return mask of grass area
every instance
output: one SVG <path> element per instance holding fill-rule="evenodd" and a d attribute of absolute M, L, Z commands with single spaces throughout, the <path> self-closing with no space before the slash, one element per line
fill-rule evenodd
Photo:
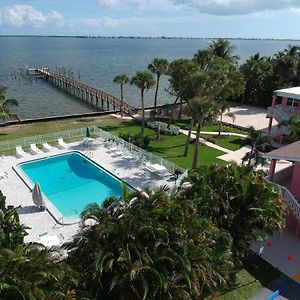
<path fill-rule="evenodd" d="M 186 136 L 182 134 L 175 136 L 166 136 L 162 135 L 162 137 L 160 141 L 155 140 L 156 136 L 156 131 L 146 128 L 144 134 L 149 136 L 151 139 L 150 145 L 147 149 L 148 151 L 153 153 L 184 168 L 190 168 L 192 164 L 194 148 L 193 144 L 190 145 L 189 155 L 186 157 L 183 156 L 185 142 L 186 140 Z M 225 164 L 225 161 L 220 160 L 216 158 L 224 153 L 223 152 L 210 147 L 204 145 L 200 145 L 199 158 L 199 165 L 205 165 L 214 163 L 221 164 Z M 125 133 L 136 134 L 140 132 L 140 126 L 132 121 L 128 121 L 113 125 L 101 126 L 102 129 L 110 132 L 118 136 L 121 133 Z"/>
<path fill-rule="evenodd" d="M 23 124 L 5 127 L 0 127 L 0 141 L 15 139 L 31 136 L 37 135 L 74 129 L 90 126 L 96 125 L 97 126 L 106 126 L 112 124 L 117 124 L 123 122 L 120 120 L 115 118 L 109 117 L 93 118 L 78 118 L 61 120 L 53 121 L 42 122 L 27 124 Z"/>
<path fill-rule="evenodd" d="M 1 128 L 0 129 L 0 141 L 23 138 L 24 137 L 68 130 L 94 125 L 99 127 L 116 135 L 124 133 L 136 134 L 140 132 L 140 126 L 131 120 L 123 120 L 114 118 L 107 116 L 109 117 L 93 118 L 80 118 L 27 124 L 23 124 Z M 172 162 L 184 168 L 190 168 L 192 163 L 193 155 L 194 145 L 190 145 L 189 155 L 187 157 L 183 157 L 184 147 L 186 136 L 182 134 L 175 136 L 162 136 L 162 140 L 156 141 L 155 138 L 157 133 L 153 130 L 145 128 L 145 134 L 150 136 L 151 142 L 147 150 Z M 214 163 L 221 164 L 225 164 L 225 162 L 216 158 L 224 153 L 213 148 L 202 145 L 200 145 L 199 158 L 199 165 L 205 165 Z M 234 140 L 222 144 L 225 148 L 234 147 Z M 15 154 L 14 150 L 5 153 L 8 154 Z M 25 152 L 29 150 L 24 147 Z"/>
<path fill-rule="evenodd" d="M 201 134 L 201 137 L 217 145 L 233 151 L 235 151 L 239 149 L 243 146 L 243 141 L 240 137 L 236 136 L 229 136 L 222 138 L 222 136 L 220 137 L 214 137 L 213 135 L 207 134 Z"/>
<path fill-rule="evenodd" d="M 224 125 L 222 125 L 221 130 L 223 132 L 230 132 L 235 133 L 246 134 L 246 131 L 241 130 L 236 128 Z M 219 130 L 219 125 L 217 124 L 210 124 L 212 125 L 207 125 L 202 128 L 201 131 L 216 132 L 220 131 Z M 176 121 L 175 125 L 180 127 L 180 128 L 188 130 L 189 129 L 190 121 L 191 120 L 179 120 L 177 121 Z M 196 130 L 196 126 L 193 126 L 193 130 Z M 165 120 L 161 120 L 165 122 L 167 121 Z"/>
<path fill-rule="evenodd" d="M 204 300 L 214 299 L 219 300 L 245 300 L 250 298 L 256 295 L 262 287 L 264 287 L 271 283 L 273 280 L 280 276 L 280 272 L 258 256 L 254 255 L 245 265 L 245 268 L 238 272 L 235 286 L 219 295 L 214 297 L 208 297 Z"/>

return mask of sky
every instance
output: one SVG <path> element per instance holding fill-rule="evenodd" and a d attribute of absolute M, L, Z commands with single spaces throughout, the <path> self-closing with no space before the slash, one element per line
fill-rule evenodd
<path fill-rule="evenodd" d="M 0 0 L 0 35 L 80 35 L 103 36 L 149 36 L 191 37 L 260 38 L 300 39 L 300 0 L 169 0 L 18 0 Z"/>

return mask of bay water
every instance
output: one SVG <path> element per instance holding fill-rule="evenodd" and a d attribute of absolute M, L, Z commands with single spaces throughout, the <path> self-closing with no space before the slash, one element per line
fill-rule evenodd
<path fill-rule="evenodd" d="M 29 79 L 19 75 L 27 68 L 48 67 L 54 70 L 64 70 L 78 80 L 116 96 L 120 97 L 120 87 L 113 83 L 113 78 L 120 73 L 125 73 L 130 77 L 137 71 L 146 70 L 148 65 L 155 57 L 168 59 L 170 61 L 180 58 L 192 58 L 198 49 L 206 48 L 212 40 L 206 39 L 141 39 L 119 38 L 85 38 L 63 37 L 2 37 L 0 39 L 0 85 L 7 87 L 7 98 L 18 98 L 20 106 L 13 109 L 23 119 L 86 113 L 97 110 L 88 104 L 65 93 L 41 79 Z M 285 49 L 288 44 L 299 45 L 300 42 L 284 40 L 238 40 L 229 40 L 236 48 L 235 54 L 240 55 L 240 63 L 246 60 L 249 56 L 258 52 L 262 55 L 271 56 L 277 52 Z M 140 94 L 138 89 L 126 84 L 124 91 L 126 101 L 138 107 L 140 106 Z M 168 84 L 167 78 L 163 76 L 159 93 L 159 104 L 174 102 L 174 97 L 169 95 L 166 91 Z M 153 105 L 154 88 L 145 93 L 145 104 L 149 106 Z"/>

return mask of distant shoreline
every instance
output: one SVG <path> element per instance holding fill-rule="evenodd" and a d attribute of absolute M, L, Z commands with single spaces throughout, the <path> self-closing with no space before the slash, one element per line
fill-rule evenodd
<path fill-rule="evenodd" d="M 215 40 L 221 37 L 182 37 L 162 36 L 158 37 L 152 36 L 96 36 L 82 35 L 84 36 L 78 35 L 24 35 L 0 35 L 0 39 L 2 37 L 20 37 L 49 38 L 70 38 L 93 39 L 158 39 L 162 40 L 166 39 L 187 40 Z M 278 41 L 300 41 L 300 37 L 299 39 L 292 39 L 286 38 L 281 39 L 275 38 L 249 38 L 233 37 L 229 37 L 231 38 L 224 37 L 224 39 L 231 40 L 245 40 Z"/>

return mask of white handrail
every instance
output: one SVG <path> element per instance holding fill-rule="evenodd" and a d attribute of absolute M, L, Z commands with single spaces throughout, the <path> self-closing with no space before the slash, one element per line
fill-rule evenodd
<path fill-rule="evenodd" d="M 281 189 L 281 191 L 286 203 L 297 220 L 299 223 L 300 221 L 300 204 L 296 198 L 294 196 L 286 187 L 282 186 L 277 183 L 272 182 L 267 178 L 269 177 L 265 177 L 266 180 L 277 186 Z"/>
<path fill-rule="evenodd" d="M 113 141 L 118 145 L 122 147 L 127 149 L 127 151 L 128 151 L 142 159 L 144 159 L 148 161 L 153 164 L 158 164 L 162 165 L 166 167 L 170 173 L 174 174 L 176 170 L 179 170 L 182 174 L 186 172 L 186 170 L 185 169 L 180 167 L 175 164 L 144 150 L 144 149 L 140 148 L 135 145 L 120 138 L 111 134 L 111 133 L 105 131 L 98 127 L 94 126 L 94 134 L 106 140 L 111 140 Z"/>

